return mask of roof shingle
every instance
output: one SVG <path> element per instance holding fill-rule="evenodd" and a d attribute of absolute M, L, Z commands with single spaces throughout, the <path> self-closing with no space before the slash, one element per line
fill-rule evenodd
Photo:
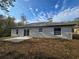
<path fill-rule="evenodd" d="M 32 23 L 28 24 L 25 26 L 18 26 L 13 28 L 21 28 L 34 27 L 47 27 L 60 26 L 72 26 L 77 25 L 75 23 L 63 22 L 56 22 L 58 23 L 54 22 L 52 23 L 46 22 L 40 22 L 36 23 Z"/>

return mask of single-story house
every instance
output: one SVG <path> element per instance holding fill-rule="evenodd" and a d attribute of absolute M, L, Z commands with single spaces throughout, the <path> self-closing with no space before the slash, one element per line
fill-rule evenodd
<path fill-rule="evenodd" d="M 45 38 L 55 38 L 53 37 L 58 38 L 56 37 L 60 38 L 63 38 L 72 39 L 72 36 L 73 28 L 76 24 L 64 22 L 57 23 L 47 22 L 39 22 L 37 23 L 32 23 L 28 24 L 25 26 L 19 26 L 11 28 L 11 36 L 21 36 L 19 37 L 28 36 L 34 37 Z"/>

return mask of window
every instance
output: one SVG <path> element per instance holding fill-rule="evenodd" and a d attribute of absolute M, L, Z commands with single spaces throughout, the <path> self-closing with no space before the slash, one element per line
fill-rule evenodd
<path fill-rule="evenodd" d="M 72 27 L 72 32 L 74 32 L 74 29 Z"/>
<path fill-rule="evenodd" d="M 54 28 L 54 35 L 61 35 L 61 28 Z"/>
<path fill-rule="evenodd" d="M 42 32 L 44 30 L 41 28 L 39 28 L 39 32 Z"/>
<path fill-rule="evenodd" d="M 18 29 L 16 29 L 16 34 L 18 34 Z"/>

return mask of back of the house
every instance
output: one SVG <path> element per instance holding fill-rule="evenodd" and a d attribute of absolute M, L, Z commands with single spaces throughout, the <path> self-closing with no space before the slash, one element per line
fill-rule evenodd
<path fill-rule="evenodd" d="M 63 23 L 65 22 L 60 23 L 56 23 L 42 22 L 38 22 L 40 23 L 35 23 L 27 24 L 26 26 L 22 26 L 14 27 L 11 29 L 11 36 L 21 36 L 19 37 L 28 36 L 32 37 L 45 38 L 61 38 L 72 39 L 72 35 L 73 29 L 76 24 L 72 23 Z"/>

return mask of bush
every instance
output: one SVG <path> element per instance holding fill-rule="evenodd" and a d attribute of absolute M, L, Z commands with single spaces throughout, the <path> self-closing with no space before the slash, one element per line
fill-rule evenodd
<path fill-rule="evenodd" d="M 79 39 L 79 34 L 73 34 L 73 39 Z"/>

